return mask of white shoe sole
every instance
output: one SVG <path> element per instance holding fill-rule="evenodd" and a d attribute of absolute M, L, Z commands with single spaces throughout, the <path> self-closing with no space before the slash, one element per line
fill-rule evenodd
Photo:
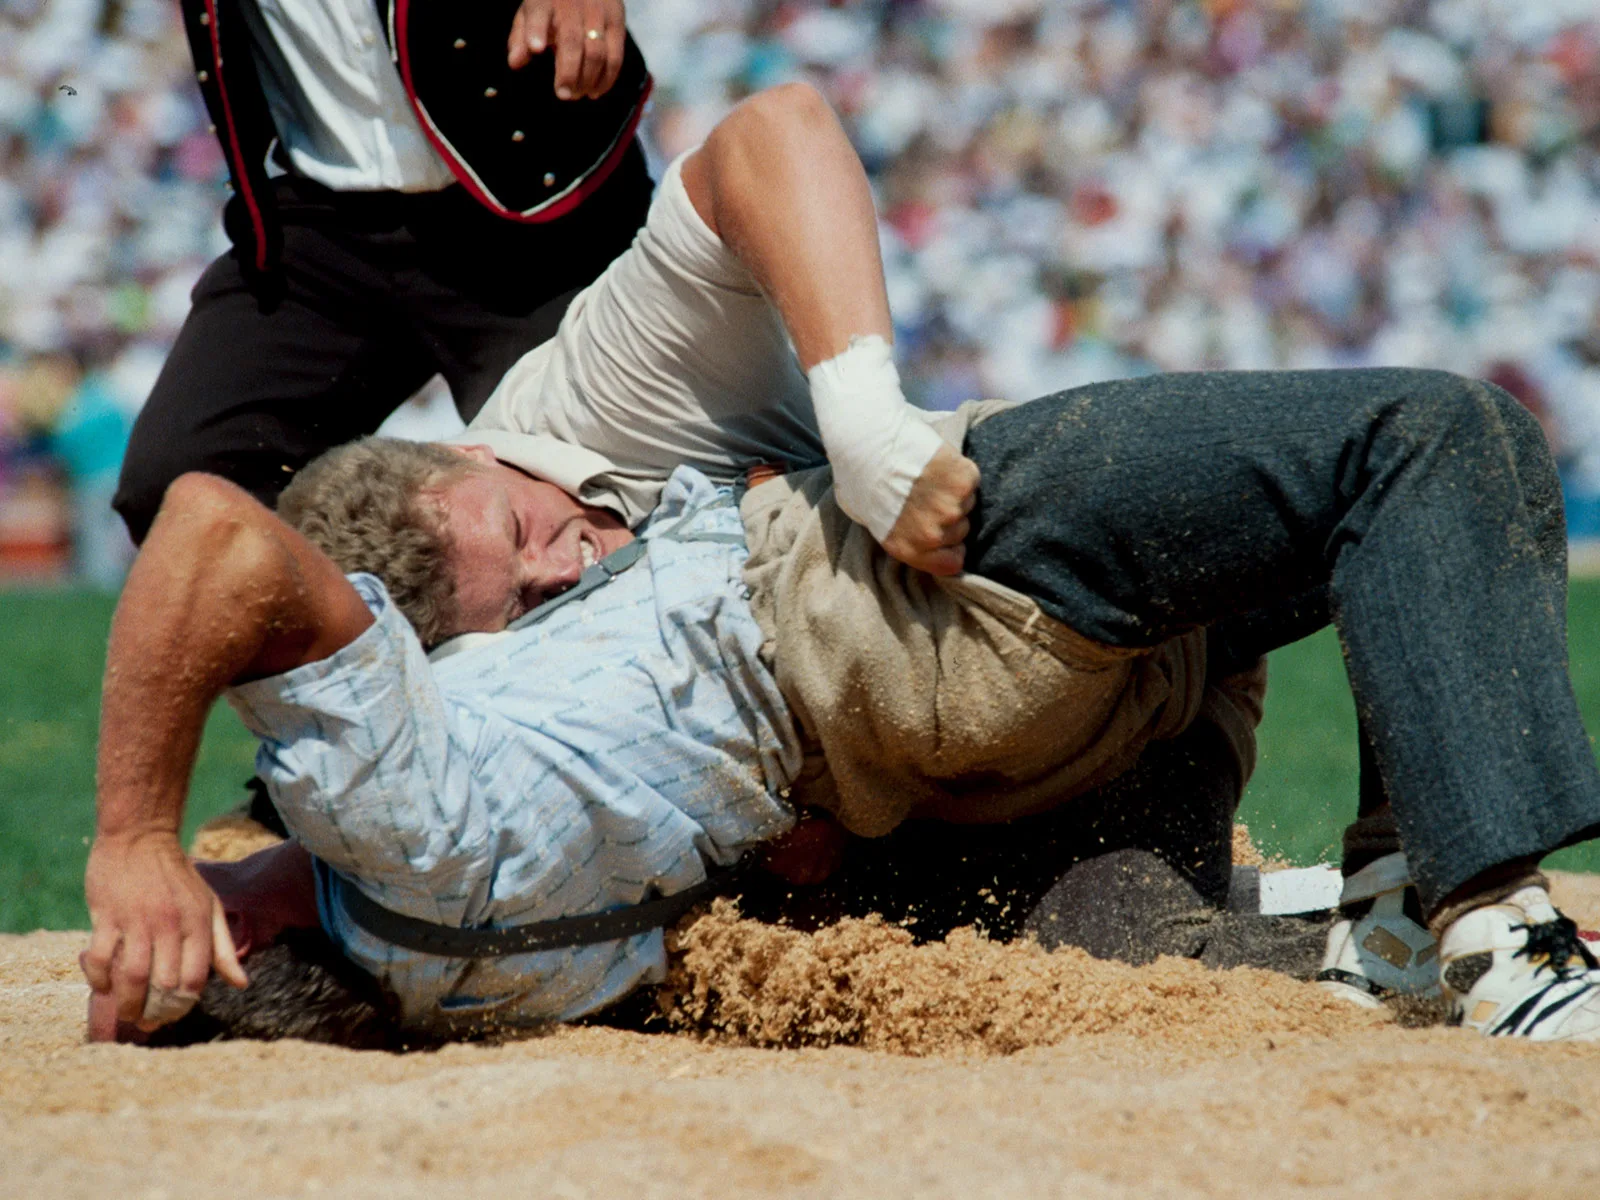
<path fill-rule="evenodd" d="M 1368 1009 L 1378 1009 L 1383 1007 L 1383 999 L 1354 985 L 1336 979 L 1318 979 L 1315 985 L 1330 995 L 1357 1006 Z"/>

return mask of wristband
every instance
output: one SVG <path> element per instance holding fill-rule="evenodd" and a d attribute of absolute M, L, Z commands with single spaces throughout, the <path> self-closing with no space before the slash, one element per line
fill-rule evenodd
<path fill-rule="evenodd" d="M 912 487 L 943 441 L 904 397 L 889 343 L 878 334 L 854 338 L 845 351 L 810 368 L 808 379 L 822 441 L 834 470 L 835 498 L 845 512 L 881 543 L 896 523 Z"/>

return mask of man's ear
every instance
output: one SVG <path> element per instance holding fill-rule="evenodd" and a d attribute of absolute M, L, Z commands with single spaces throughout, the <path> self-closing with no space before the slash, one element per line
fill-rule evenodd
<path fill-rule="evenodd" d="M 498 461 L 492 449 L 486 445 L 480 444 L 461 444 L 447 443 L 449 448 L 485 465 L 494 465 Z"/>

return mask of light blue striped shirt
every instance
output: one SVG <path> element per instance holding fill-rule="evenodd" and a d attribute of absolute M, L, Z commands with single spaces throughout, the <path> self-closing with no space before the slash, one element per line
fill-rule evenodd
<path fill-rule="evenodd" d="M 392 947 L 353 924 L 330 894 L 324 871 L 339 871 L 380 904 L 420 919 L 449 925 L 510 924 L 595 912 L 682 890 L 705 877 L 707 863 L 731 864 L 745 848 L 789 829 L 793 813 L 779 796 L 799 767 L 799 743 L 787 706 L 757 652 L 762 640 L 743 586 L 743 527 L 730 495 L 687 467 L 678 469 L 643 534 L 648 553 L 605 586 L 552 612 L 538 624 L 484 639 L 431 665 L 379 580 L 365 574 L 350 577 L 377 620 L 360 638 L 327 659 L 232 689 L 228 699 L 262 743 L 256 764 L 289 828 L 318 860 L 323 924 L 348 955 L 397 993 L 407 1026 L 445 1030 L 490 1019 L 511 1024 L 567 1019 L 590 1012 L 663 975 L 665 955 L 660 931 L 586 947 L 471 961 L 441 958 Z"/>

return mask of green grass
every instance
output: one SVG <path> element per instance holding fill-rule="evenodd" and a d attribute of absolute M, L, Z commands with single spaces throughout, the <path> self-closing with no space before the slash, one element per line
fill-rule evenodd
<path fill-rule="evenodd" d="M 0 592 L 0 931 L 88 928 L 81 884 L 94 812 L 94 759 L 99 707 L 98 693 L 114 597 L 87 591 Z M 230 709 L 220 705 L 209 721 L 197 765 L 186 824 L 185 838 L 198 823 L 237 804 L 244 796 L 243 782 L 252 774 L 254 743 Z"/>
<path fill-rule="evenodd" d="M 93 779 L 99 684 L 113 597 L 61 590 L 57 592 L 0 592 L 0 931 L 87 927 L 81 878 L 93 821 Z M 1355 717 L 1335 639 L 1326 632 L 1274 654 L 1259 766 L 1241 811 L 1263 849 L 1302 864 L 1336 857 L 1342 825 L 1354 815 L 1356 789 Z M 240 802 L 253 759 L 253 742 L 225 705 L 211 716 L 197 767 L 185 831 Z M 1570 611 L 1573 679 L 1589 730 L 1600 730 L 1600 581 L 1574 581 Z M 1600 841 L 1559 853 L 1550 864 L 1600 872 Z"/>
<path fill-rule="evenodd" d="M 1342 827 L 1355 816 L 1358 777 L 1355 714 L 1337 641 L 1330 629 L 1271 655 L 1265 719 L 1261 728 L 1259 765 L 1241 805 L 1240 814 L 1261 849 L 1301 865 L 1338 860 Z M 1569 607 L 1570 667 L 1575 691 L 1592 743 L 1600 725 L 1600 579 L 1572 580 Z M 1599 839 L 1552 855 L 1545 865 L 1572 870 L 1600 872 Z"/>

